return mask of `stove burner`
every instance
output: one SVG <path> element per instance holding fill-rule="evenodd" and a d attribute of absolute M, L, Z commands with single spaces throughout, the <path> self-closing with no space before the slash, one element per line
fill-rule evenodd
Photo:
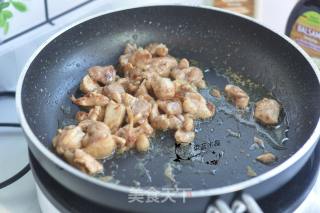
<path fill-rule="evenodd" d="M 304 200 L 311 190 L 317 178 L 320 162 L 320 142 L 314 152 L 303 168 L 298 173 L 295 177 L 294 177 L 286 184 L 278 190 L 267 196 L 259 200 L 258 203 L 264 212 L 282 213 L 283 212 L 293 212 Z M 63 212 L 124 212 L 122 211 L 116 210 L 109 208 L 108 209 L 91 201 L 84 199 L 65 188 L 51 177 L 41 166 L 36 160 L 29 150 L 30 162 L 34 177 L 40 189 L 51 203 L 59 210 Z"/>

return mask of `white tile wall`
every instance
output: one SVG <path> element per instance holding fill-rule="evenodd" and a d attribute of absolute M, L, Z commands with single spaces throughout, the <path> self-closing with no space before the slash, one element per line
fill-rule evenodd
<path fill-rule="evenodd" d="M 23 12 L 23 13 L 16 11 L 11 5 L 8 9 L 13 12 L 13 17 L 10 19 L 9 24 L 10 26 L 8 34 L 4 35 L 2 31 L 2 27 L 0 30 L 0 40 L 3 40 L 23 31 L 31 27 L 44 21 L 45 21 L 44 10 L 44 1 L 42 0 L 30 0 L 26 1 L 22 1 L 27 5 L 28 10 L 27 12 Z"/>
<path fill-rule="evenodd" d="M 49 12 L 49 16 L 50 18 L 62 13 L 78 5 L 87 1 L 88 0 L 65 0 L 61 1 L 53 0 L 47 0 L 48 4 Z"/>

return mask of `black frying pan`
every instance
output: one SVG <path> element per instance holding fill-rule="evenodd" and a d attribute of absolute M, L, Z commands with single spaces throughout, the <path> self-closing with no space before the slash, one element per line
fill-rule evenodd
<path fill-rule="evenodd" d="M 185 212 L 203 211 L 212 196 L 229 195 L 239 191 L 245 191 L 258 198 L 270 193 L 285 183 L 302 167 L 314 149 L 320 134 L 319 118 L 320 114 L 320 100 L 319 71 L 301 49 L 287 38 L 279 35 L 249 19 L 227 12 L 215 9 L 181 6 L 152 6 L 119 11 L 97 16 L 67 28 L 45 43 L 32 58 L 21 76 L 17 90 L 17 103 L 22 125 L 29 141 L 30 150 L 48 173 L 66 187 L 86 198 L 101 204 L 123 210 L 146 211 L 173 211 L 177 208 L 184 208 Z M 172 134 L 162 134 L 157 136 L 152 143 L 154 148 L 147 154 L 128 153 L 124 156 L 104 161 L 106 175 L 114 174 L 121 184 L 106 183 L 82 173 L 70 166 L 52 152 L 51 140 L 56 133 L 56 129 L 72 122 L 78 107 L 72 104 L 69 98 L 71 94 L 78 93 L 79 82 L 90 66 L 116 64 L 126 42 L 133 42 L 142 45 L 155 41 L 167 44 L 173 56 L 190 58 L 203 69 L 210 69 L 204 74 L 208 85 L 223 89 L 228 80 L 226 73 L 235 73 L 264 87 L 259 89 L 247 88 L 253 102 L 266 95 L 268 91 L 282 103 L 284 109 L 281 126 L 290 130 L 283 137 L 288 136 L 289 140 L 276 150 L 273 143 L 267 143 L 266 148 L 278 156 L 278 161 L 269 166 L 253 162 L 254 158 L 263 152 L 258 149 L 251 151 L 249 148 L 253 141 L 253 136 L 259 133 L 255 127 L 241 123 L 227 110 L 219 109 L 214 119 L 198 125 L 198 130 L 194 145 L 187 147 L 175 147 Z M 160 190 L 164 187 L 192 189 L 192 198 L 188 199 L 186 204 L 182 203 L 183 192 L 167 193 L 178 199 L 177 203 L 168 202 L 161 204 L 156 203 L 142 204 L 136 202 L 128 203 L 129 186 L 139 185 L 145 189 L 152 186 Z M 164 177 L 164 170 L 168 162 L 174 163 L 177 185 Z M 249 164 L 259 176 L 248 179 L 246 168 Z M 231 136 L 226 129 L 242 133 L 240 138 Z M 219 105 L 217 101 L 205 91 L 202 91 L 206 98 Z M 204 160 L 198 160 L 201 155 Z"/>

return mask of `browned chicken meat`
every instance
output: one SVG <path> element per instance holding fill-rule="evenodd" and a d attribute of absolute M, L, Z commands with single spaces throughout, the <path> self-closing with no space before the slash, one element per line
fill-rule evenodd
<path fill-rule="evenodd" d="M 95 107 L 91 108 L 88 114 L 86 119 L 87 119 L 98 121 L 103 121 L 105 116 L 105 107 L 99 106 L 93 106 Z M 84 120 L 85 120 L 85 119 L 81 119 Z"/>
<path fill-rule="evenodd" d="M 93 157 L 91 155 L 80 149 L 76 149 L 74 154 L 74 158 L 72 164 L 74 165 L 82 171 L 91 175 L 102 172 L 103 171 L 103 167 L 101 163 L 99 162 Z"/>
<path fill-rule="evenodd" d="M 122 83 L 121 85 L 121 79 L 120 81 L 112 83 L 109 85 L 105 86 L 103 90 L 103 94 L 110 98 L 118 103 L 121 103 L 121 95 L 125 93 L 125 89 L 124 88 Z"/>
<path fill-rule="evenodd" d="M 183 111 L 192 115 L 193 115 L 194 118 L 206 119 L 212 117 L 215 113 L 215 107 L 212 103 L 208 102 L 198 93 L 188 92 L 187 94 L 186 92 L 183 102 Z"/>
<path fill-rule="evenodd" d="M 238 86 L 230 85 L 230 84 L 225 86 L 225 92 L 228 98 L 233 102 L 235 106 L 241 109 L 245 109 L 248 106 L 249 102 L 249 97 L 246 92 L 245 92 L 240 88 Z"/>
<path fill-rule="evenodd" d="M 152 81 L 151 85 L 156 98 L 161 99 L 170 99 L 174 97 L 175 95 L 175 87 L 173 81 L 171 81 L 171 79 L 158 76 L 155 76 Z"/>
<path fill-rule="evenodd" d="M 178 115 L 182 114 L 182 105 L 180 101 L 178 100 L 158 100 L 157 102 L 159 109 L 163 111 L 165 114 L 170 115 Z"/>
<path fill-rule="evenodd" d="M 81 147 L 81 142 L 85 134 L 79 126 L 75 126 L 71 125 L 72 126 L 68 126 L 63 129 L 58 130 L 58 134 L 53 138 L 53 145 L 55 148 L 58 154 L 63 155 L 65 154 L 65 152 L 69 151 L 73 152 L 76 148 L 77 149 Z"/>
<path fill-rule="evenodd" d="M 88 118 L 88 112 L 80 111 L 77 112 L 75 117 L 78 122 L 80 122 L 84 120 L 87 120 Z"/>
<path fill-rule="evenodd" d="M 179 129 L 183 126 L 184 122 L 184 117 L 181 115 L 169 115 L 168 117 L 169 123 L 169 127 L 167 128 L 172 129 L 176 130 Z"/>
<path fill-rule="evenodd" d="M 79 98 L 78 99 L 73 96 L 71 98 L 72 102 L 77 105 L 86 107 L 101 106 L 106 106 L 109 102 L 109 98 L 101 94 L 94 92 L 90 93 L 88 93 L 84 96 Z"/>
<path fill-rule="evenodd" d="M 161 57 L 153 58 L 150 63 L 150 65 L 148 68 L 149 71 L 155 72 L 161 76 L 162 77 L 169 77 L 170 74 L 172 69 L 176 67 L 177 67 L 178 63 L 177 63 L 176 59 L 170 56 L 165 56 L 167 57 Z"/>
<path fill-rule="evenodd" d="M 187 59 L 183 59 L 179 62 L 179 66 L 171 72 L 171 76 L 173 79 L 180 80 L 184 80 L 195 86 L 199 88 L 205 88 L 206 86 L 204 79 L 203 81 L 204 76 L 202 70 L 201 70 L 197 67 L 191 66 L 190 68 L 189 63 L 189 62 Z"/>
<path fill-rule="evenodd" d="M 195 132 L 191 131 L 185 131 L 181 129 L 179 129 L 175 134 L 175 138 L 178 144 L 188 144 L 192 142 L 194 140 L 195 136 Z"/>
<path fill-rule="evenodd" d="M 82 146 L 83 150 L 92 156 L 96 159 L 103 159 L 110 156 L 115 152 L 116 144 L 111 135 L 111 131 L 110 131 L 109 127 L 102 122 L 89 120 L 86 120 L 81 122 L 80 121 L 79 125 L 83 130 L 86 134 L 83 138 L 82 141 Z"/>
<path fill-rule="evenodd" d="M 117 131 L 122 124 L 124 120 L 126 112 L 126 109 L 124 105 L 122 104 L 117 103 L 113 101 L 110 101 L 106 108 L 104 118 L 104 123 L 110 128 L 113 133 Z"/>
<path fill-rule="evenodd" d="M 147 44 L 146 49 L 154 56 L 158 56 L 163 57 L 167 55 L 168 55 L 168 50 L 167 46 L 161 43 L 152 43 L 148 45 Z"/>
<path fill-rule="evenodd" d="M 89 68 L 88 72 L 90 77 L 95 81 L 100 83 L 104 85 L 108 84 L 114 81 L 116 76 L 116 71 L 112 65 L 108 66 L 104 66 L 106 67 L 99 66 L 96 66 Z"/>
<path fill-rule="evenodd" d="M 80 149 L 82 146 L 82 140 L 85 136 L 85 134 L 82 130 L 80 126 L 66 126 L 63 130 L 59 130 L 57 136 L 53 140 L 53 145 L 56 150 L 58 154 L 62 155 L 69 163 L 74 165 L 81 170 L 87 173 L 92 175 L 96 173 L 101 172 L 103 168 L 101 164 L 91 155 L 87 153 Z"/>
<path fill-rule="evenodd" d="M 194 66 L 190 66 L 189 61 L 185 58 L 178 60 L 169 54 L 169 50 L 165 44 L 159 43 L 152 43 L 143 48 L 133 44 L 127 44 L 123 54 L 119 58 L 119 73 L 112 65 L 104 66 L 95 66 L 88 69 L 88 74 L 81 80 L 80 89 L 84 95 L 78 98 L 71 97 L 72 102 L 83 109 L 76 114 L 76 120 L 80 123 L 76 126 L 68 126 L 58 131 L 57 135 L 53 140 L 54 147 L 57 153 L 65 158 L 65 160 L 79 169 L 91 175 L 101 172 L 103 168 L 99 160 L 112 156 L 115 152 L 121 153 L 134 148 L 140 152 L 147 152 L 150 147 L 150 139 L 156 130 L 175 130 L 174 136 L 177 144 L 189 144 L 195 139 L 194 124 L 194 119 L 207 119 L 213 117 L 215 113 L 215 106 L 209 102 L 198 92 L 198 88 L 206 87 L 202 70 Z M 123 77 L 117 76 L 121 72 Z"/>
<path fill-rule="evenodd" d="M 254 117 L 260 122 L 263 124 L 268 125 L 276 125 L 279 121 L 279 116 L 281 108 L 280 104 L 275 100 L 266 98 L 263 98 L 263 99 L 257 102 L 256 101 L 255 108 Z"/>
<path fill-rule="evenodd" d="M 88 93 L 96 91 L 100 86 L 99 85 L 96 81 L 92 80 L 92 78 L 88 75 L 86 75 L 82 80 L 80 86 L 80 90 L 84 93 Z"/>

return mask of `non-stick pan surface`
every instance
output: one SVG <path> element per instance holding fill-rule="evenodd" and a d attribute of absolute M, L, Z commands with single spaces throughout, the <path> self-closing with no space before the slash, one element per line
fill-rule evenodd
<path fill-rule="evenodd" d="M 234 184 L 248 179 L 246 167 L 250 166 L 260 175 L 283 163 L 305 143 L 313 132 L 319 120 L 320 113 L 319 102 L 319 82 L 310 64 L 296 48 L 275 33 L 261 26 L 242 18 L 219 11 L 209 9 L 177 6 L 161 6 L 130 9 L 97 17 L 80 24 L 68 30 L 51 41 L 33 60 L 24 79 L 21 94 L 23 111 L 28 124 L 35 135 L 47 149 L 52 149 L 51 141 L 59 127 L 71 123 L 79 107 L 72 104 L 69 98 L 72 94 L 78 94 L 79 82 L 90 66 L 116 64 L 126 42 L 133 42 L 142 45 L 152 42 L 161 42 L 167 44 L 173 56 L 193 59 L 202 69 L 207 70 L 205 77 L 208 85 L 223 89 L 228 80 L 222 73 L 229 71 L 239 74 L 262 86 L 282 103 L 289 128 L 288 135 L 289 140 L 285 144 L 285 149 L 277 150 L 266 144 L 266 149 L 278 156 L 277 162 L 271 165 L 264 165 L 253 161 L 256 156 L 263 152 L 259 149 L 251 151 L 249 147 L 253 142 L 253 136 L 257 134 L 255 128 L 239 123 L 234 116 L 218 111 L 213 120 L 199 124 L 194 146 L 186 153 L 181 153 L 181 149 L 176 147 L 171 133 L 157 136 L 152 142 L 153 150 L 147 154 L 128 153 L 123 157 L 105 161 L 105 174 L 114 176 L 124 185 L 135 186 L 133 185 L 162 187 L 175 185 L 163 174 L 168 163 L 172 163 L 178 187 L 187 188 L 194 190 L 213 188 Z M 250 94 L 253 102 L 266 94 L 251 89 Z M 241 133 L 240 137 L 229 136 L 227 129 Z M 217 104 L 217 100 L 203 91 L 207 98 Z M 204 161 L 197 160 L 200 154 L 205 156 Z"/>

